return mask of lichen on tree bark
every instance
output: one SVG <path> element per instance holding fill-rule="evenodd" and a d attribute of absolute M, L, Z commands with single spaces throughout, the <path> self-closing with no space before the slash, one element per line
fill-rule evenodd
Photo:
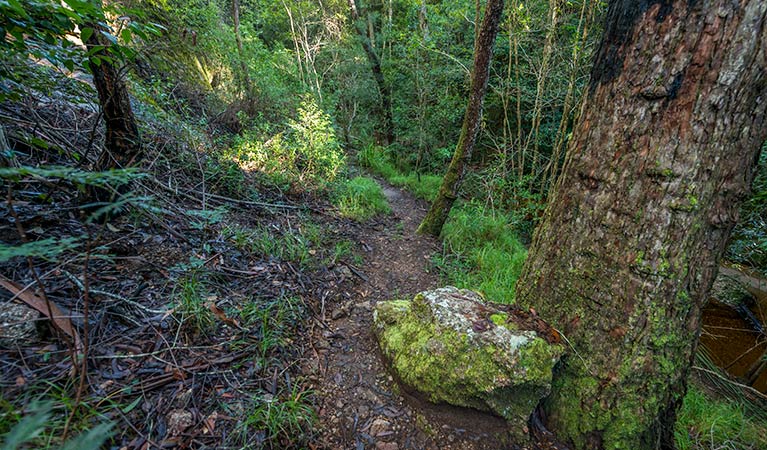
<path fill-rule="evenodd" d="M 428 213 L 418 228 L 418 232 L 438 236 L 441 232 L 443 226 L 456 199 L 467 166 L 470 160 L 479 131 L 484 97 L 488 85 L 490 68 L 494 45 L 503 11 L 503 0 L 488 0 L 483 21 L 476 38 L 474 63 L 471 75 L 471 83 L 468 103 L 464 118 L 460 136 L 454 153 L 436 197 Z"/>
<path fill-rule="evenodd" d="M 564 169 L 536 235 L 516 291 L 519 304 L 533 307 L 572 343 L 571 355 L 556 376 L 553 393 L 543 406 L 550 428 L 579 448 L 641 449 L 672 448 L 674 415 L 686 390 L 686 381 L 699 334 L 700 311 L 715 276 L 729 234 L 737 219 L 737 204 L 748 192 L 757 155 L 767 135 L 767 61 L 763 44 L 767 39 L 767 3 L 759 1 L 615 1 L 610 3 L 603 41 L 597 54 L 583 114 L 573 135 Z"/>

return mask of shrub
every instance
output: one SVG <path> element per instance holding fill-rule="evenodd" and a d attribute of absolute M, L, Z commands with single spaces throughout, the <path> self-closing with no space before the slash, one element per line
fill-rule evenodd
<path fill-rule="evenodd" d="M 322 189 L 335 180 L 345 164 L 345 159 L 328 115 L 319 108 L 314 100 L 306 97 L 299 108 L 297 120 L 291 120 L 287 131 L 269 135 L 265 138 L 254 132 L 247 133 L 243 136 L 236 138 L 233 145 L 226 153 L 225 157 L 237 163 L 242 169 L 260 171 L 266 174 L 280 187 L 291 183 L 309 189 Z"/>

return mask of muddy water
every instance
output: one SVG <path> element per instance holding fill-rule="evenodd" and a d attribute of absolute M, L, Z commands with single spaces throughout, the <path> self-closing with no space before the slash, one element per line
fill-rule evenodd
<path fill-rule="evenodd" d="M 733 308 L 712 299 L 703 311 L 703 329 L 701 337 L 701 345 L 705 347 L 714 362 L 729 373 L 763 393 L 767 393 L 767 369 L 763 359 L 767 357 L 767 335 L 758 331 Z M 757 300 L 750 310 L 763 326 L 767 327 L 767 280 L 763 279 L 722 266 L 719 271 L 740 280 Z"/>

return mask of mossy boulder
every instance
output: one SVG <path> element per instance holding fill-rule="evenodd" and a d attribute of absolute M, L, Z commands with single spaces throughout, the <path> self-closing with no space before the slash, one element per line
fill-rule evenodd
<path fill-rule="evenodd" d="M 485 302 L 478 293 L 451 287 L 418 293 L 412 301 L 403 300 L 379 302 L 374 309 L 374 324 L 380 347 L 395 373 L 406 386 L 419 392 L 435 402 L 440 402 L 492 412 L 508 420 L 514 430 L 523 430 L 529 417 L 540 400 L 550 392 L 553 367 L 565 351 L 555 331 L 534 315 L 509 306 Z"/>

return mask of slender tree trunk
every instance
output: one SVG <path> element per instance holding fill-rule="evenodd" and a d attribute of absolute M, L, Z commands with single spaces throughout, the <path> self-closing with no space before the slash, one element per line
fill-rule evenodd
<path fill-rule="evenodd" d="M 519 36 L 514 32 L 510 26 L 509 33 L 510 45 L 514 50 L 514 59 L 516 90 L 516 127 L 516 142 L 515 147 L 519 157 L 517 165 L 518 171 L 518 179 L 522 180 L 524 175 L 525 157 L 525 150 L 522 144 L 522 111 L 521 109 L 522 97 L 521 74 L 519 60 Z M 517 3 L 515 0 L 513 9 L 515 16 L 514 24 L 516 25 L 519 21 L 516 19 L 517 11 Z"/>
<path fill-rule="evenodd" d="M 538 162 L 541 155 L 539 154 L 540 128 L 543 112 L 543 105 L 547 78 L 549 78 L 550 64 L 554 49 L 556 33 L 556 28 L 560 6 L 560 0 L 549 0 L 548 26 L 539 68 L 537 74 L 536 93 L 532 116 L 532 126 L 525 143 L 525 150 L 529 149 L 532 143 L 532 175 L 529 180 L 528 189 L 533 190 L 539 166 Z"/>
<path fill-rule="evenodd" d="M 252 80 L 251 80 L 248 67 L 245 56 L 240 29 L 240 0 L 232 0 L 232 14 L 234 27 L 234 31 L 240 66 L 242 80 L 248 97 L 252 98 L 254 93 Z"/>
<path fill-rule="evenodd" d="M 540 188 L 544 192 L 548 192 L 551 184 L 555 179 L 558 173 L 564 147 L 566 142 L 571 117 L 575 121 L 578 117 L 573 117 L 579 100 L 575 87 L 576 83 L 576 78 L 581 69 L 582 56 L 586 47 L 592 19 L 596 5 L 593 0 L 583 0 L 578 26 L 573 44 L 570 74 L 562 111 L 562 115 L 549 162 L 544 170 Z"/>
<path fill-rule="evenodd" d="M 102 28 L 98 25 L 93 24 L 89 25 L 94 31 L 86 42 L 86 46 L 89 50 L 97 46 L 102 47 L 89 58 L 89 67 L 92 74 L 106 126 L 105 149 L 99 157 L 94 168 L 99 171 L 133 166 L 142 156 L 142 144 L 136 120 L 133 113 L 127 88 L 114 62 L 114 56 L 107 52 L 111 42 L 101 33 Z"/>
<path fill-rule="evenodd" d="M 291 35 L 294 45 L 294 49 L 296 56 L 300 79 L 302 84 L 305 85 L 306 83 L 305 76 L 304 78 L 303 62 L 301 54 L 301 48 L 298 41 L 298 35 L 295 29 L 295 25 L 293 17 L 292 11 L 286 2 L 282 0 L 282 2 L 288 16 L 291 31 Z"/>
<path fill-rule="evenodd" d="M 478 39 L 475 45 L 475 51 L 474 64 L 471 76 L 469 99 L 458 143 L 450 164 L 444 176 L 442 184 L 436 197 L 433 202 L 429 211 L 419 227 L 417 232 L 438 236 L 458 195 L 459 190 L 466 168 L 470 161 L 480 126 L 484 96 L 488 85 L 490 64 L 492 59 L 493 49 L 503 10 L 503 0 L 488 0 Z"/>
<path fill-rule="evenodd" d="M 548 427 L 579 449 L 642 449 L 673 448 L 675 413 L 686 391 L 686 382 L 700 331 L 701 308 L 717 272 L 718 263 L 737 218 L 739 201 L 747 194 L 760 149 L 767 135 L 767 2 L 759 0 L 638 1 L 614 0 L 609 5 L 604 36 L 595 60 L 585 106 L 570 143 L 564 170 L 536 235 L 516 291 L 519 305 L 533 308 L 565 336 L 572 349 L 556 373 L 552 393 L 543 406 Z"/>
<path fill-rule="evenodd" d="M 362 47 L 365 52 L 369 62 L 374 79 L 378 87 L 381 100 L 381 106 L 384 117 L 385 139 L 384 145 L 392 144 L 395 139 L 394 127 L 392 114 L 391 93 L 386 83 L 381 67 L 380 60 L 371 43 L 364 28 L 360 25 L 360 18 L 355 0 L 349 0 L 351 15 L 353 26 L 360 38 Z"/>

